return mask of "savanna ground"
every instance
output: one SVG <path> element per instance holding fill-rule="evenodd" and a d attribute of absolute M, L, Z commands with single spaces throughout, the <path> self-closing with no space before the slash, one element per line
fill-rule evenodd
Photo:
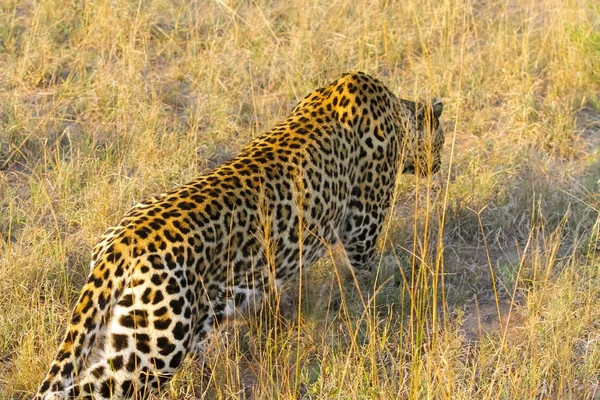
<path fill-rule="evenodd" d="M 400 180 L 395 205 L 381 241 L 382 252 L 378 277 L 357 287 L 341 277 L 339 248 L 283 293 L 281 318 L 256 317 L 219 335 L 205 363 L 191 360 L 162 396 L 166 398 L 336 398 L 529 399 L 600 398 L 600 194 L 600 4 L 595 0 L 298 1 L 106 1 L 6 0 L 0 3 L 0 399 L 30 398 L 56 351 L 78 292 L 86 278 L 91 247 L 108 225 L 113 224 L 137 201 L 187 181 L 234 155 L 244 144 L 285 116 L 301 97 L 347 70 L 363 70 L 380 78 L 402 98 L 425 99 L 440 95 L 446 101 L 443 122 L 447 137 L 442 169 L 434 181 L 407 176 Z"/>

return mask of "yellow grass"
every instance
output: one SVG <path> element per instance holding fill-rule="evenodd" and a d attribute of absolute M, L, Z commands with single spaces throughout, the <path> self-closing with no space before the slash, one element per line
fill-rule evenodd
<path fill-rule="evenodd" d="M 264 1 L 109 1 L 7 0 L 0 3 L 0 399 L 29 398 L 37 388 L 64 332 L 68 315 L 87 273 L 91 247 L 106 227 L 114 223 L 137 201 L 185 182 L 232 156 L 248 141 L 284 117 L 301 97 L 347 70 L 362 70 L 380 78 L 404 99 L 445 98 L 443 123 L 447 136 L 443 167 L 435 183 L 413 177 L 400 178 L 394 209 L 380 244 L 383 251 L 377 279 L 356 286 L 344 276 L 343 257 L 336 248 L 299 282 L 284 289 L 280 300 L 283 318 L 267 306 L 258 316 L 217 336 L 205 361 L 191 360 L 163 394 L 168 399 L 191 398 L 432 399 L 529 399 L 600 398 L 600 229 L 598 188 L 600 175 L 600 4 L 595 0 L 546 0 Z"/>

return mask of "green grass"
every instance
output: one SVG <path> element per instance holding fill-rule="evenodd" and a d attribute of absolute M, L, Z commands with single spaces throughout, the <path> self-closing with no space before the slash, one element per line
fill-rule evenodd
<path fill-rule="evenodd" d="M 600 398 L 600 258 L 598 254 L 600 233 L 600 7 L 595 0 L 383 1 L 231 1 L 75 2 L 10 0 L 0 3 L 0 399 L 29 398 L 37 388 L 63 334 L 67 317 L 87 274 L 91 248 L 107 226 L 115 223 L 137 201 L 185 182 L 232 156 L 247 142 L 286 116 L 298 99 L 347 70 L 362 70 L 380 78 L 402 98 L 427 99 L 441 95 L 445 103 L 443 123 L 447 136 L 442 169 L 435 184 L 407 176 L 400 180 L 395 205 L 381 243 L 383 252 L 377 280 L 354 286 L 347 278 L 339 248 L 301 280 L 288 286 L 280 298 L 284 317 L 260 315 L 218 336 L 205 362 L 190 361 L 166 391 L 167 398 L 292 398 L 299 393 L 314 399 L 430 398 L 451 399 Z"/>

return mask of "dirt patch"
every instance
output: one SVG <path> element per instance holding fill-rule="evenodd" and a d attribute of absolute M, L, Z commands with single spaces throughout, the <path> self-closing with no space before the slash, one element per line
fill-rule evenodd
<path fill-rule="evenodd" d="M 508 300 L 498 299 L 498 302 L 490 300 L 479 301 L 476 299 L 463 308 L 463 315 L 460 330 L 467 341 L 475 341 L 487 336 L 504 335 L 508 338 L 515 329 L 515 328 L 522 325 L 521 317 L 516 313 L 514 303 Z"/>
<path fill-rule="evenodd" d="M 581 132 L 580 138 L 586 142 L 588 146 L 587 150 L 593 153 L 600 143 L 600 111 L 588 107 L 584 107 L 577 115 L 577 125 Z"/>

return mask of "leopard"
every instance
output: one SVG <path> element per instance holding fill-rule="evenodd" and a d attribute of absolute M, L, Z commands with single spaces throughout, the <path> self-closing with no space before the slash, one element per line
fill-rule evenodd
<path fill-rule="evenodd" d="M 82 288 L 57 353 L 34 399 L 109 399 L 146 398 L 164 389 L 186 358 L 206 350 L 206 344 L 227 320 L 259 303 L 273 287 L 278 288 L 307 270 L 325 254 L 326 246 L 341 245 L 353 271 L 371 271 L 378 252 L 377 241 L 390 208 L 398 177 L 404 173 L 430 177 L 440 169 L 444 136 L 440 123 L 443 105 L 441 100 L 413 101 L 399 98 L 379 80 L 363 72 L 348 72 L 303 98 L 292 110 L 287 118 L 248 143 L 237 156 L 188 183 L 136 204 L 116 226 L 108 228 L 92 251 L 89 278 Z"/>

